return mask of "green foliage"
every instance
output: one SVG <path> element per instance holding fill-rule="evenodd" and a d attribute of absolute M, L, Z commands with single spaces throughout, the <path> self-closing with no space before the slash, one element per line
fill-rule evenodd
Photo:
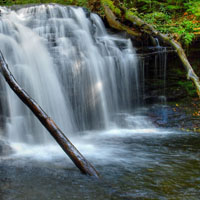
<path fill-rule="evenodd" d="M 169 10 L 173 10 L 174 11 L 178 10 L 182 8 L 182 6 L 178 5 L 167 5 L 166 9 L 167 8 Z"/>
<path fill-rule="evenodd" d="M 194 28 L 196 27 L 196 24 L 192 23 L 193 22 L 189 20 L 185 20 L 180 24 L 181 28 L 181 33 L 180 33 L 185 44 L 188 46 L 192 41 L 195 36 L 193 32 L 194 32 Z M 180 31 L 178 32 L 177 30 L 178 34 Z"/>
<path fill-rule="evenodd" d="M 113 1 L 111 0 L 101 0 L 101 1 L 103 4 L 108 6 L 116 15 L 120 16 L 121 14 L 121 10 L 115 6 Z"/>
<path fill-rule="evenodd" d="M 137 11 L 137 9 L 129 9 L 131 10 L 127 10 L 125 13 L 126 17 L 129 16 L 139 15 Z"/>
<path fill-rule="evenodd" d="M 188 9 L 186 11 L 189 13 L 191 13 L 197 17 L 200 18 L 200 4 L 199 0 L 192 0 L 194 1 L 190 1 L 184 4 L 184 6 Z"/>
<path fill-rule="evenodd" d="M 177 34 L 181 41 L 187 46 L 192 42 L 195 37 L 194 30 L 194 28 L 198 27 L 198 24 L 196 24 L 189 20 L 186 19 L 182 21 L 172 22 L 171 20 L 167 23 L 162 25 L 158 23 L 155 25 L 157 29 L 163 33 L 168 34 Z"/>
<path fill-rule="evenodd" d="M 170 19 L 171 21 L 171 17 L 169 15 L 162 12 L 156 12 L 156 11 L 152 13 L 144 14 L 140 15 L 140 17 L 141 17 L 148 23 L 153 24 L 157 23 L 155 24 L 163 24 L 163 22 L 165 23 L 166 21 L 171 22 Z"/>
<path fill-rule="evenodd" d="M 176 40 L 181 41 L 184 46 L 188 47 L 195 38 L 195 32 L 200 32 L 200 0 L 143 0 L 120 0 L 123 6 L 127 8 L 126 14 L 131 15 L 136 15 L 141 18 L 149 24 L 153 25 L 156 29 L 165 34 L 168 34 Z"/>
<path fill-rule="evenodd" d="M 199 15 L 200 13 L 200 1 L 198 0 L 121 0 L 121 3 L 130 9 L 132 7 L 137 7 L 140 13 L 143 12 L 147 13 L 156 11 L 160 11 L 160 8 L 164 7 L 167 12 L 170 13 L 180 12 L 184 12 L 186 11 L 196 15 Z"/>
<path fill-rule="evenodd" d="M 195 90 L 192 82 L 190 81 L 178 81 L 178 85 L 184 88 L 187 92 L 189 96 L 194 97 L 196 96 L 196 90 Z"/>
<path fill-rule="evenodd" d="M 195 36 L 195 28 L 200 27 L 200 22 L 196 20 L 196 17 L 200 17 L 200 0 L 168 0 L 164 1 L 160 0 L 134 0 L 132 5 L 136 6 L 132 8 L 133 12 L 128 11 L 128 14 L 137 15 L 149 24 L 153 25 L 156 29 L 163 33 L 171 35 L 177 40 L 179 40 L 187 47 L 194 40 Z M 126 0 L 126 4 L 128 3 Z"/>

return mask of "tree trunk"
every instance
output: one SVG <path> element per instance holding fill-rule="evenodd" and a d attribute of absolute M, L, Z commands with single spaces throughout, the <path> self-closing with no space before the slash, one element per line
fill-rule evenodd
<path fill-rule="evenodd" d="M 83 173 L 92 176 L 99 177 L 98 173 L 95 169 L 81 154 L 69 140 L 59 128 L 55 123 L 43 110 L 19 85 L 10 71 L 6 62 L 1 52 L 0 53 L 0 70 L 6 81 L 9 85 L 10 87 L 23 102 L 34 114 L 39 120 L 43 125 L 50 133 L 61 147 L 74 163 L 80 170 Z"/>

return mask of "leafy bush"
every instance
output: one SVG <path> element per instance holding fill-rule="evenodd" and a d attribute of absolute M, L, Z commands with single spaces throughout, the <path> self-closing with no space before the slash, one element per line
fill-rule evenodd
<path fill-rule="evenodd" d="M 160 24 L 167 21 L 168 21 L 168 23 L 171 18 L 170 16 L 162 12 L 154 12 L 152 13 L 146 14 L 142 16 L 144 20 L 148 23 L 156 23 Z"/>
<path fill-rule="evenodd" d="M 137 12 L 133 12 L 132 14 L 135 14 L 142 18 L 143 20 L 152 25 L 158 30 L 166 34 L 170 34 L 176 38 L 174 39 L 180 40 L 186 47 L 192 42 L 195 37 L 195 30 L 197 31 L 200 26 L 200 21 L 198 21 L 198 16 L 200 19 L 200 1 L 198 0 L 169 0 L 164 1 L 160 0 L 157 1 L 153 0 L 135 0 L 133 5 L 137 6 Z"/>
<path fill-rule="evenodd" d="M 184 5 L 187 9 L 187 12 L 191 13 L 197 17 L 198 17 L 199 20 L 200 18 L 200 4 L 199 0 L 197 1 L 193 0 L 195 1 L 189 1 L 189 2 L 184 4 Z"/>

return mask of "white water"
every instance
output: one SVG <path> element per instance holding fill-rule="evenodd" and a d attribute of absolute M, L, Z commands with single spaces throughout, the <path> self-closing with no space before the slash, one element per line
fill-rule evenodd
<path fill-rule="evenodd" d="M 2 7 L 2 16 L 0 20 L 0 49 L 3 53 L 10 68 L 19 83 L 41 106 L 55 121 L 67 136 L 86 130 L 104 130 L 119 129 L 123 120 L 125 129 L 132 129 L 135 125 L 138 130 L 153 126 L 151 124 L 145 125 L 144 118 L 134 116 L 128 113 L 134 108 L 139 105 L 139 86 L 137 62 L 134 49 L 130 40 L 108 34 L 100 18 L 96 15 L 85 12 L 82 8 L 68 7 L 64 7 L 57 5 L 42 5 L 20 9 L 16 12 Z M 46 131 L 29 110 L 19 101 L 14 93 L 2 82 L 7 99 L 7 104 L 3 112 L 6 117 L 6 124 L 5 122 L 7 136 L 11 142 L 17 143 L 48 144 L 51 140 Z M 131 124 L 134 120 L 134 126 Z"/>

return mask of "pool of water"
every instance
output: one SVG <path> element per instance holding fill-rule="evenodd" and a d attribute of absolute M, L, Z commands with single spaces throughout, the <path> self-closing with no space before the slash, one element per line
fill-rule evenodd
<path fill-rule="evenodd" d="M 29 146 L 13 143 L 12 145 L 15 150 L 14 154 L 8 157 L 2 157 L 0 160 L 0 200 L 26 200 L 60 199 L 64 200 L 69 199 L 89 199 L 93 200 L 118 199 L 183 199 L 199 199 L 200 193 L 200 135 L 189 133 L 182 133 L 172 130 L 151 128 L 137 129 L 116 129 L 100 132 L 85 132 L 76 137 L 71 139 L 86 158 L 94 165 L 101 175 L 99 180 L 81 174 L 60 148 L 55 145 L 43 146 Z"/>

